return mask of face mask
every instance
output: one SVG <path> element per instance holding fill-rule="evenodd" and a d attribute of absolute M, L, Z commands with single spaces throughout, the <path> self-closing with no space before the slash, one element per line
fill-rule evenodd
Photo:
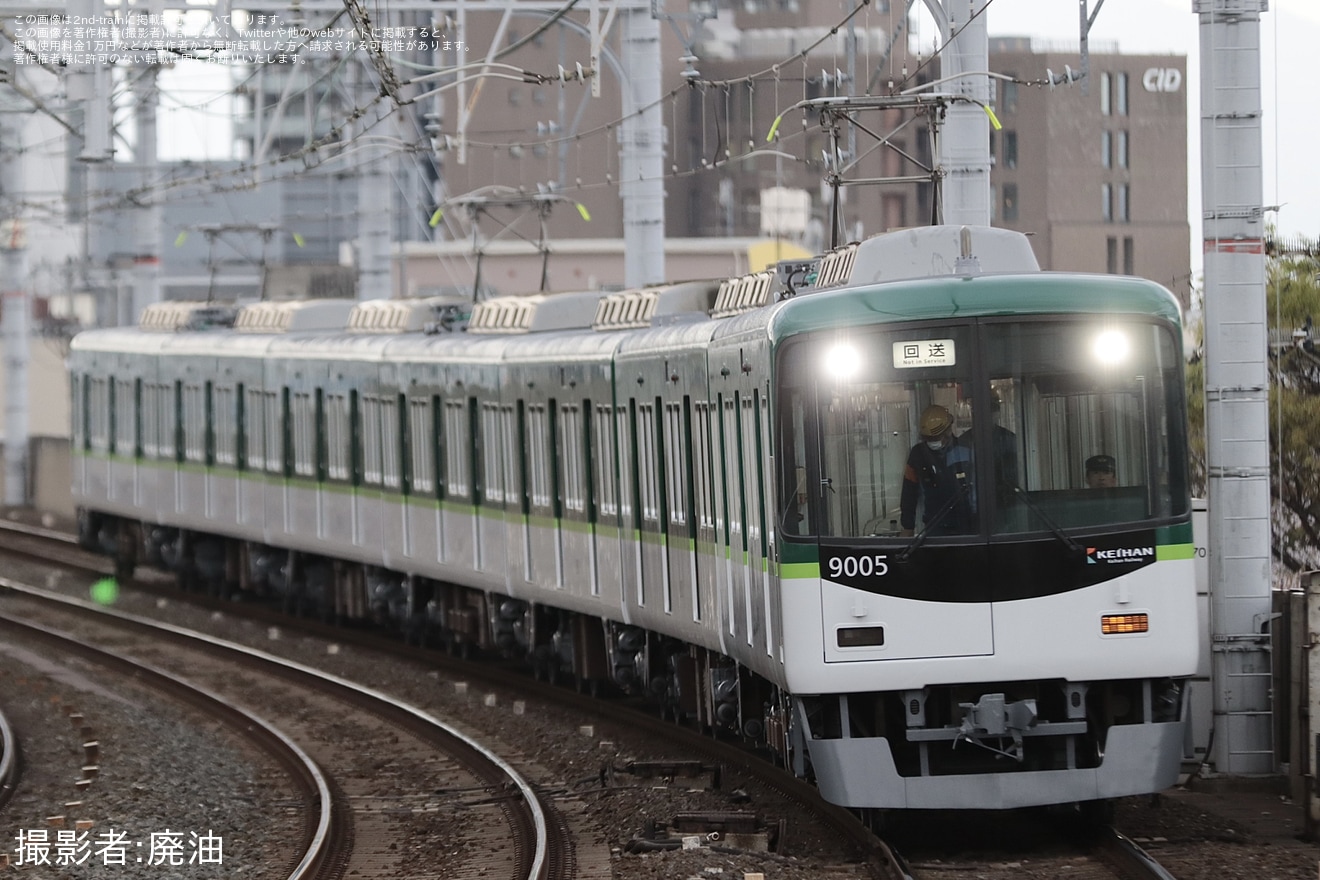
<path fill-rule="evenodd" d="M 938 451 L 943 448 L 944 445 L 942 440 L 930 440 L 926 441 L 926 444 L 931 450 Z"/>

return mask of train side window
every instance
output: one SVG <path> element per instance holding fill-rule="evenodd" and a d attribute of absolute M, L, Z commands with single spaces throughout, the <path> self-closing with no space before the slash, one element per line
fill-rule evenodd
<path fill-rule="evenodd" d="M 71 438 L 74 450 L 85 450 L 87 438 L 85 431 L 84 407 L 85 403 L 85 387 L 83 373 L 70 373 L 70 390 Z"/>
<path fill-rule="evenodd" d="M 285 432 L 285 394 L 281 391 L 266 391 L 264 395 L 265 468 L 268 472 L 283 475 L 286 449 Z"/>
<path fill-rule="evenodd" d="M 602 517 L 612 519 L 618 516 L 618 500 L 615 449 L 611 406 L 597 406 L 595 413 L 595 451 L 597 498 L 598 511 Z"/>
<path fill-rule="evenodd" d="M 380 397 L 380 436 L 381 482 L 388 489 L 401 490 L 402 484 L 400 463 L 401 457 L 400 426 L 400 415 L 397 396 L 390 395 Z"/>
<path fill-rule="evenodd" d="M 246 403 L 246 424 L 244 457 L 249 467 L 259 471 L 265 469 L 265 410 L 263 404 L 263 390 L 250 387 L 245 389 Z"/>
<path fill-rule="evenodd" d="M 578 405 L 565 404 L 560 407 L 559 426 L 561 453 L 561 484 L 563 488 L 563 505 L 567 510 L 579 515 L 586 512 L 586 496 L 584 474 L 584 447 L 582 411 Z"/>
<path fill-rule="evenodd" d="M 636 441 L 640 495 L 639 499 L 643 522 L 658 523 L 661 517 L 659 491 L 659 479 L 661 464 L 657 450 L 657 431 L 655 405 L 650 403 L 639 403 L 637 407 L 638 421 Z"/>
<path fill-rule="evenodd" d="M 183 430 L 180 417 L 182 394 L 182 382 L 176 382 L 161 386 L 162 405 L 161 410 L 161 439 L 162 455 L 171 461 L 179 462 L 182 450 Z"/>
<path fill-rule="evenodd" d="M 188 384 L 183 386 L 182 400 L 183 404 L 184 452 L 184 460 L 190 462 L 203 462 L 205 458 L 205 405 L 204 386 L 199 384 Z"/>
<path fill-rule="evenodd" d="M 715 525 L 712 479 L 712 455 L 710 439 L 710 403 L 700 402 L 694 406 L 695 423 L 694 428 L 696 448 L 693 457 L 694 484 L 696 497 L 696 512 L 698 527 L 702 529 L 713 529 Z"/>
<path fill-rule="evenodd" d="M 314 397 L 310 392 L 294 392 L 292 396 L 293 468 L 295 475 L 305 477 L 316 477 L 316 468 L 315 441 L 316 437 Z"/>
<path fill-rule="evenodd" d="M 408 401 L 409 438 L 411 481 L 411 487 L 415 492 L 431 494 L 435 488 L 434 470 L 435 458 L 434 452 L 435 447 L 430 438 L 432 426 L 431 405 L 432 401 L 428 398 L 415 398 Z"/>
<path fill-rule="evenodd" d="M 362 443 L 363 463 L 363 482 L 370 485 L 379 486 L 382 482 L 381 439 L 381 399 L 376 395 L 362 395 L 361 400 L 361 410 L 360 414 L 361 428 L 359 434 Z"/>
<path fill-rule="evenodd" d="M 110 447 L 110 389 L 109 380 L 105 378 L 91 378 L 89 385 L 89 421 L 90 449 L 99 452 L 108 452 Z"/>
<path fill-rule="evenodd" d="M 461 400 L 445 401 L 444 410 L 444 423 L 446 462 L 446 487 L 449 494 L 461 497 L 469 497 L 470 487 L 470 475 L 467 457 L 468 450 L 465 401 Z"/>
<path fill-rule="evenodd" d="M 144 457 L 155 459 L 159 454 L 158 397 L 156 384 L 148 384 L 144 386 L 142 400 L 142 444 Z"/>
<path fill-rule="evenodd" d="M 351 446 L 350 403 L 348 395 L 344 393 L 330 393 L 325 396 L 324 402 L 327 451 L 327 475 L 330 480 L 349 481 L 352 475 L 351 466 Z"/>
<path fill-rule="evenodd" d="M 214 458 L 216 464 L 232 467 L 237 466 L 237 395 L 234 386 L 215 386 L 212 391 L 214 414 Z"/>
<path fill-rule="evenodd" d="M 637 495 L 636 453 L 635 400 L 627 407 L 618 407 L 616 411 L 618 468 L 620 476 L 619 489 L 619 503 L 621 524 L 626 531 L 637 528 L 640 524 L 635 515 L 635 499 Z"/>
<path fill-rule="evenodd" d="M 528 405 L 527 410 L 527 444 L 529 463 L 530 493 L 532 506 L 543 509 L 551 507 L 551 491 L 548 447 L 549 429 L 547 411 L 545 405 Z"/>
<path fill-rule="evenodd" d="M 484 402 L 481 406 L 481 447 L 483 459 L 484 487 L 484 499 L 495 505 L 503 505 L 506 499 L 505 488 L 505 470 L 502 458 L 504 444 L 501 442 L 500 409 L 498 403 Z"/>
<path fill-rule="evenodd" d="M 744 529 L 745 518 L 743 485 L 745 480 L 742 458 L 738 446 L 740 436 L 738 404 L 740 396 L 736 391 L 733 398 L 724 400 L 724 425 L 723 438 L 725 467 L 724 482 L 728 488 L 725 494 L 728 515 L 729 541 L 735 551 L 747 551 L 747 544 Z"/>
<path fill-rule="evenodd" d="M 666 457 L 666 476 L 669 522 L 676 526 L 686 526 L 688 521 L 687 483 L 686 438 L 684 411 L 682 403 L 665 404 L 665 433 L 664 442 Z"/>
<path fill-rule="evenodd" d="M 137 418 L 136 408 L 137 400 L 135 380 L 119 378 L 115 380 L 114 391 L 114 435 L 114 450 L 120 455 L 135 456 L 137 448 Z"/>

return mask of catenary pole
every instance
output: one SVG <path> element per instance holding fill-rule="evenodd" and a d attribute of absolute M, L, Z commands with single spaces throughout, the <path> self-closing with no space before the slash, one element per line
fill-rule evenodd
<path fill-rule="evenodd" d="M 1266 315 L 1260 83 L 1260 16 L 1267 8 L 1267 0 L 1193 0 L 1200 21 L 1201 85 L 1201 138 L 1205 299 L 1207 473 L 1209 494 L 1209 556 L 1215 732 L 1212 759 L 1215 770 L 1232 776 L 1275 773 L 1270 687 L 1271 544 L 1268 427 L 1268 328 Z"/>
<path fill-rule="evenodd" d="M 623 200 L 625 283 L 631 288 L 665 281 L 664 235 L 663 129 L 661 119 L 661 66 L 659 22 L 647 8 L 622 10 L 621 54 L 625 70 L 623 114 L 625 118 L 620 128 L 620 190 Z"/>

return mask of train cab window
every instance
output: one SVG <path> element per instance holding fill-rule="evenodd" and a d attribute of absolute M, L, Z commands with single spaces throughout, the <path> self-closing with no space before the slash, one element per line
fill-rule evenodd
<path fill-rule="evenodd" d="M 1105 524 L 1164 519 L 1185 514 L 1188 508 L 1184 429 L 1180 418 L 1182 394 L 1178 348 L 1169 328 L 1144 322 L 1115 320 L 1102 323 L 1075 321 L 1004 322 L 985 325 L 984 337 L 988 371 L 1012 387 L 1011 413 L 1021 459 L 1017 471 L 1020 485 L 1000 503 L 991 530 L 1006 533 L 1101 526 Z M 1088 486 L 1087 461 L 1102 455 L 1110 476 Z"/>
<path fill-rule="evenodd" d="M 784 533 L 844 537 L 898 534 L 901 530 L 929 528 L 935 538 L 979 533 L 979 509 L 972 443 L 970 398 L 975 360 L 970 325 L 871 331 L 822 337 L 787 351 L 781 366 L 789 417 L 781 429 L 785 464 L 780 473 L 782 509 L 776 513 Z M 939 433 L 928 440 L 940 448 L 931 449 L 920 432 L 926 414 L 942 413 Z M 809 435 L 817 437 L 818 461 L 808 464 Z"/>

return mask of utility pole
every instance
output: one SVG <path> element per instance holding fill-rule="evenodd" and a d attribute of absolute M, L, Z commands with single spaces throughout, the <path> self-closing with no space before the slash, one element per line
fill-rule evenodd
<path fill-rule="evenodd" d="M 134 209 L 134 244 L 132 309 L 127 322 L 134 325 L 147 307 L 161 300 L 160 279 L 160 258 L 163 218 L 159 199 L 150 192 L 158 178 L 157 102 L 158 98 L 157 65 L 149 64 L 137 69 L 133 88 L 135 100 L 136 141 L 134 156 L 145 202 Z"/>
<path fill-rule="evenodd" d="M 625 285 L 634 287 L 663 282 L 666 276 L 664 247 L 665 237 L 663 161 L 663 127 L 661 119 L 661 66 L 659 22 L 648 8 L 619 9 L 622 20 L 622 60 L 625 67 L 623 102 L 624 120 L 620 128 L 620 193 L 624 201 L 623 210 L 625 261 Z"/>
<path fill-rule="evenodd" d="M 1267 0 L 1193 0 L 1200 22 L 1201 84 L 1201 128 L 1205 302 L 1207 471 L 1209 487 L 1209 553 L 1214 730 L 1213 765 L 1218 772 L 1234 775 L 1274 774 L 1270 644 L 1271 586 L 1270 462 L 1268 440 L 1268 329 L 1265 296 L 1264 228 L 1261 161 L 1260 14 L 1268 9 Z"/>
<path fill-rule="evenodd" d="M 941 190 L 943 224 L 990 226 L 992 214 L 990 200 L 989 120 L 984 109 L 990 102 L 989 76 L 984 75 L 989 66 L 987 21 L 983 12 L 990 0 L 948 0 L 942 9 L 938 0 L 926 0 L 926 5 L 936 17 L 944 44 L 941 54 L 941 78 L 947 80 L 938 91 L 967 99 L 954 102 L 948 109 L 940 144 L 940 162 L 945 174 Z"/>
<path fill-rule="evenodd" d="M 0 247 L 3 263 L 3 277 L 0 281 L 0 304 L 3 308 L 2 324 L 3 358 L 6 370 L 6 390 L 4 449 L 4 503 L 8 506 L 25 506 L 29 503 L 28 490 L 29 405 L 28 393 L 29 331 L 31 305 L 27 284 L 27 254 L 22 214 L 23 168 L 21 137 L 23 117 L 12 107 L 0 107 Z"/>
<path fill-rule="evenodd" d="M 394 188 L 389 171 L 390 155 L 381 142 L 381 133 L 368 131 L 364 121 L 362 125 L 361 148 L 355 163 L 358 186 L 357 201 L 357 259 L 358 282 L 357 297 L 360 301 L 391 298 L 392 294 L 390 249 L 393 229 L 392 199 Z M 353 69 L 361 87 L 354 90 L 354 94 L 365 94 L 371 91 L 371 71 L 365 62 L 358 62 Z M 385 130 L 394 130 L 382 125 Z"/>

